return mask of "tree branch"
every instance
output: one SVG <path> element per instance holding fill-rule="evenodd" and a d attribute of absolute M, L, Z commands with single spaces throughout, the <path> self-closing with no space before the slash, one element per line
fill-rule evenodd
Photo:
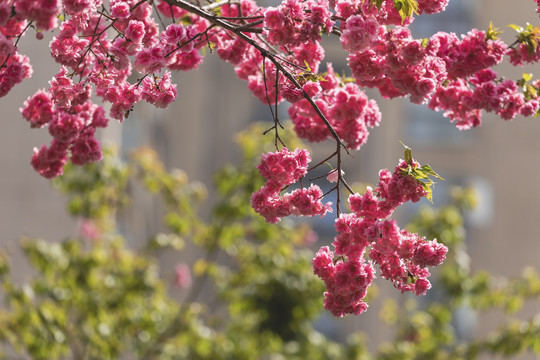
<path fill-rule="evenodd" d="M 258 50 L 263 57 L 267 57 L 275 65 L 277 70 L 281 71 L 285 77 L 299 89 L 302 89 L 304 98 L 308 101 L 319 117 L 326 126 L 337 143 L 344 148 L 347 153 L 349 152 L 341 140 L 339 136 L 320 109 L 314 101 L 301 86 L 292 73 L 287 70 L 276 58 L 277 54 L 273 54 L 259 44 L 254 40 L 242 32 L 253 32 L 254 29 L 247 30 L 243 27 L 246 25 L 237 26 L 203 9 L 184 0 L 163 0 L 170 5 L 176 6 L 201 17 L 209 21 L 213 24 L 234 33 L 243 40 Z"/>

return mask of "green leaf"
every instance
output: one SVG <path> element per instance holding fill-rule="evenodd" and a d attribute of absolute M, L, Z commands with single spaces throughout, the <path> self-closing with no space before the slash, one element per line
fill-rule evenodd
<path fill-rule="evenodd" d="M 413 14 L 418 14 L 418 5 L 417 0 L 394 0 L 394 6 L 399 13 L 401 17 L 403 24 L 404 20 L 413 16 Z"/>
<path fill-rule="evenodd" d="M 423 165 L 420 169 L 428 175 L 431 176 L 433 176 L 439 179 L 444 181 L 444 179 L 431 168 L 429 164 L 425 164 L 427 165 Z"/>
<path fill-rule="evenodd" d="M 310 72 L 311 74 L 312 71 L 307 61 L 305 59 L 304 61 L 307 72 Z"/>
<path fill-rule="evenodd" d="M 493 23 L 490 20 L 490 22 L 487 33 L 486 34 L 486 39 L 489 40 L 494 40 L 498 39 L 498 35 L 499 35 L 503 32 L 498 28 L 494 27 Z"/>
<path fill-rule="evenodd" d="M 405 148 L 404 157 L 405 161 L 408 165 L 406 169 L 401 169 L 402 174 L 414 177 L 421 185 L 427 193 L 426 198 L 432 203 L 432 186 L 436 183 L 429 177 L 431 176 L 443 180 L 445 180 L 439 175 L 427 164 L 420 167 L 414 163 L 412 155 L 412 150 L 402 142 L 401 143 Z"/>
<path fill-rule="evenodd" d="M 404 156 L 404 160 L 405 160 L 407 164 L 412 165 L 412 150 L 402 142 L 400 141 L 401 144 L 405 147 Z"/>
<path fill-rule="evenodd" d="M 513 29 L 517 32 L 521 33 L 524 29 L 521 27 L 517 25 L 514 24 L 510 24 L 507 26 Z"/>

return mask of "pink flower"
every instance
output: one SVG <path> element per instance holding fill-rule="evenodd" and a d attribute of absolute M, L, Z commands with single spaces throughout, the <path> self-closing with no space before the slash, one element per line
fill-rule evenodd
<path fill-rule="evenodd" d="M 61 175 L 63 172 L 63 167 L 67 162 L 67 149 L 66 144 L 53 140 L 49 148 L 44 145 L 40 148 L 34 148 L 34 152 L 31 160 L 31 164 L 35 170 L 42 176 L 49 179 Z"/>
<path fill-rule="evenodd" d="M 11 39 L 6 38 L 3 34 L 0 33 L 0 59 L 4 59 L 9 55 L 10 55 L 16 51 L 16 49 L 13 43 L 13 40 Z"/>
<path fill-rule="evenodd" d="M 330 183 L 336 183 L 338 180 L 338 173 L 337 169 L 334 169 L 328 174 L 327 179 Z M 341 170 L 341 176 L 343 176 L 345 174 L 343 170 Z"/>
<path fill-rule="evenodd" d="M 442 263 L 445 259 L 448 248 L 442 244 L 439 244 L 436 239 L 429 241 L 420 241 L 416 248 L 412 259 L 414 263 L 421 267 L 432 266 L 437 266 Z"/>
<path fill-rule="evenodd" d="M 125 35 L 128 40 L 130 40 L 135 43 L 141 43 L 146 33 L 145 27 L 143 22 L 135 20 L 130 20 L 128 25 L 125 31 Z"/>
<path fill-rule="evenodd" d="M 437 13 L 444 11 L 446 7 L 448 4 L 449 0 L 418 0 L 418 4 L 419 12 L 422 13 L 432 14 Z"/>
<path fill-rule="evenodd" d="M 185 263 L 181 263 L 175 266 L 175 279 L 174 284 L 179 287 L 182 288 L 186 288 L 190 287 L 192 283 L 192 279 L 190 269 Z"/>
<path fill-rule="evenodd" d="M 147 77 L 143 80 L 142 85 L 142 89 L 141 94 L 143 99 L 159 108 L 165 108 L 171 103 L 175 101 L 177 94 L 177 89 L 176 84 L 172 84 L 171 79 L 171 73 L 166 70 L 162 78 L 156 81 L 154 81 Z"/>
<path fill-rule="evenodd" d="M 351 52 L 361 51 L 372 45 L 372 42 L 376 40 L 381 25 L 378 22 L 373 16 L 366 17 L 361 15 L 355 15 L 350 17 L 349 17 L 342 27 L 342 33 L 340 39 L 343 48 Z"/>
<path fill-rule="evenodd" d="M 28 98 L 24 103 L 24 108 L 21 109 L 22 116 L 31 123 L 32 128 L 36 128 L 42 127 L 46 124 L 52 119 L 53 113 L 53 105 L 50 94 L 42 90 L 38 90 L 33 96 Z"/>
<path fill-rule="evenodd" d="M 92 241 L 96 241 L 100 239 L 101 235 L 101 231 L 100 231 L 99 227 L 97 227 L 94 221 L 90 219 L 83 219 L 81 223 L 80 222 L 79 231 L 80 235 Z"/>
<path fill-rule="evenodd" d="M 136 70 L 143 74 L 159 73 L 163 67 L 166 67 L 167 63 L 165 57 L 166 53 L 165 49 L 163 45 L 158 43 L 147 49 L 143 49 L 137 54 L 135 59 L 134 66 Z"/>
<path fill-rule="evenodd" d="M 166 31 L 162 34 L 163 38 L 168 44 L 175 45 L 180 42 L 184 40 L 186 37 L 186 32 L 185 28 L 181 25 L 175 24 L 169 24 L 171 25 L 167 26 Z"/>
<path fill-rule="evenodd" d="M 26 0 L 24 1 L 15 1 L 14 4 L 16 13 L 23 18 L 34 21 L 39 29 L 48 30 L 52 30 L 57 24 L 57 16 L 60 12 L 60 0 Z"/>
<path fill-rule="evenodd" d="M 82 118 L 77 114 L 71 114 L 58 109 L 53 115 L 49 125 L 49 132 L 57 141 L 62 142 L 70 142 L 76 138 L 77 138 L 79 134 L 85 125 Z"/>
<path fill-rule="evenodd" d="M 130 7 L 127 3 L 123 1 L 120 1 L 115 3 L 115 4 L 111 6 L 111 15 L 112 17 L 120 20 L 127 19 L 130 15 Z"/>
<path fill-rule="evenodd" d="M 7 23 L 11 16 L 11 5 L 6 1 L 0 3 L 0 26 L 4 26 Z"/>
<path fill-rule="evenodd" d="M 274 30 L 281 30 L 285 25 L 285 16 L 281 11 L 276 8 L 270 7 L 268 7 L 265 13 L 265 16 L 264 23 L 267 28 Z"/>
<path fill-rule="evenodd" d="M 281 92 L 281 96 L 286 100 L 291 103 L 295 103 L 303 99 L 304 98 L 303 93 L 303 89 L 296 88 L 296 86 L 292 85 L 287 85 L 289 86 L 284 86 Z"/>
<path fill-rule="evenodd" d="M 428 289 L 429 290 L 431 288 L 431 284 L 427 279 L 423 278 L 420 278 L 416 280 L 414 290 L 417 296 L 418 295 L 425 295 Z"/>
<path fill-rule="evenodd" d="M 101 148 L 99 143 L 97 139 L 96 140 L 91 132 L 87 134 L 83 134 L 73 141 L 70 147 L 71 155 L 70 159 L 74 164 L 79 165 L 84 165 L 84 164 L 101 160 L 102 156 Z"/>

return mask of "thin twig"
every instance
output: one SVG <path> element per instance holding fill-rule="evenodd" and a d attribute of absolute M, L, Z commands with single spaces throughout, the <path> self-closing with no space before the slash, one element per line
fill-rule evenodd
<path fill-rule="evenodd" d="M 345 187 L 351 194 L 355 194 L 354 190 L 352 189 L 343 177 L 341 178 L 341 182 Z"/>
<path fill-rule="evenodd" d="M 160 13 L 155 4 L 155 2 L 152 2 L 152 5 L 157 16 L 159 21 L 164 29 L 168 28 L 167 27 L 160 14 Z"/>
<path fill-rule="evenodd" d="M 337 146 L 337 150 L 336 148 L 337 158 L 337 169 L 336 169 L 338 176 L 338 180 L 336 186 L 336 213 L 337 217 L 339 217 L 341 213 L 340 204 L 340 188 L 339 184 L 340 184 L 343 178 L 341 167 L 342 163 L 341 162 L 341 147 L 338 143 Z"/>
<path fill-rule="evenodd" d="M 220 7 L 223 5 L 237 4 L 241 2 L 233 0 L 232 0 L 220 0 L 222 1 L 218 1 L 205 6 L 202 6 L 201 9 L 206 10 L 212 10 L 216 8 Z"/>
<path fill-rule="evenodd" d="M 326 158 L 317 164 L 307 169 L 308 172 L 311 171 L 315 169 L 326 162 L 332 158 L 336 155 L 337 155 L 337 152 L 334 152 Z"/>
<path fill-rule="evenodd" d="M 215 27 L 215 26 L 216 25 L 212 24 L 203 32 L 199 33 L 195 35 L 191 38 L 183 43 L 179 45 L 173 50 L 168 53 L 163 57 L 167 58 L 168 57 L 177 51 L 181 48 L 195 40 L 197 38 L 202 38 L 202 36 L 208 33 L 211 29 Z"/>

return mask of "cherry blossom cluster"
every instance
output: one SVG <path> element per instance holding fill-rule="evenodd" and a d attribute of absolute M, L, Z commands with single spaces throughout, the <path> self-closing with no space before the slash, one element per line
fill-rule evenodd
<path fill-rule="evenodd" d="M 334 72 L 332 66 L 328 63 L 326 76 L 318 83 L 308 82 L 302 87 L 313 99 L 341 139 L 348 148 L 357 150 L 366 142 L 369 134 L 368 128 L 378 126 L 381 120 L 381 114 L 377 104 L 374 100 L 370 100 L 362 90 L 354 83 L 344 83 Z M 318 142 L 332 137 L 331 133 L 311 105 L 306 99 L 293 98 L 290 94 L 288 100 L 294 104 L 287 110 L 298 136 L 311 142 Z M 283 96 L 288 96 L 286 91 Z"/>
<path fill-rule="evenodd" d="M 342 38 L 342 43 L 346 49 L 359 51 L 352 52 L 349 58 L 349 65 L 358 84 L 365 86 L 378 88 L 382 95 L 389 98 L 410 95 L 410 102 L 421 104 L 428 101 L 436 90 L 442 87 L 446 79 L 465 78 L 480 70 L 493 66 L 501 62 L 507 49 L 505 44 L 499 40 L 488 39 L 483 31 L 473 30 L 460 40 L 455 34 L 440 32 L 434 35 L 426 42 L 413 39 L 408 29 L 403 27 L 387 30 L 380 28 L 371 36 L 367 45 L 358 40 L 354 41 L 348 37 Z M 351 17 L 345 24 L 345 34 L 349 34 L 349 21 L 356 18 Z"/>
<path fill-rule="evenodd" d="M 510 61 L 512 64 L 517 66 L 531 63 L 535 63 L 540 61 L 540 47 L 536 47 L 536 49 L 532 48 L 525 43 L 518 43 L 515 48 L 509 48 L 507 53 L 510 58 Z"/>
<path fill-rule="evenodd" d="M 39 29 L 46 30 L 51 30 L 57 26 L 57 17 L 61 10 L 59 1 L 41 0 L 15 0 L 13 1 L 8 1 L 4 6 L 8 6 L 12 5 L 16 14 L 14 20 L 22 22 L 27 21 L 35 22 L 35 24 Z"/>
<path fill-rule="evenodd" d="M 403 18 L 397 10 L 393 1 L 386 1 L 381 2 L 380 7 L 375 5 L 370 1 L 365 1 L 335 0 L 335 4 L 334 8 L 337 16 L 341 21 L 346 20 L 353 16 L 360 14 L 363 16 L 375 18 L 377 22 L 383 25 L 408 25 L 413 21 L 412 17 Z"/>
<path fill-rule="evenodd" d="M 11 17 L 11 5 L 4 2 L 0 4 L 0 97 L 7 95 L 14 86 L 20 83 L 25 79 L 31 77 L 33 71 L 29 61 L 28 57 L 18 53 L 13 38 L 19 35 L 23 32 L 27 22 L 24 20 L 17 21 L 15 18 Z"/>
<path fill-rule="evenodd" d="M 51 55 L 61 66 L 60 71 L 50 82 L 50 89 L 39 92 L 24 104 L 23 115 L 35 129 L 46 125 L 53 139 L 49 147 L 35 148 L 31 163 L 40 174 L 48 178 L 59 176 L 68 158 L 77 165 L 101 159 L 99 143 L 94 136 L 96 127 L 105 127 L 107 123 L 103 108 L 95 106 L 89 99 L 92 88 L 103 101 L 111 103 L 110 116 L 120 121 L 127 117 L 137 102 L 144 100 L 160 108 L 165 108 L 177 98 L 177 86 L 172 83 L 170 71 L 161 69 L 188 70 L 196 67 L 202 59 L 198 51 L 202 45 L 198 40 L 199 32 L 196 21 L 190 26 L 171 24 L 161 32 L 152 15 L 152 6 L 148 2 L 131 0 L 126 1 L 110 0 L 108 9 L 98 0 L 44 1 L 40 0 L 26 1 L 11 0 L 0 4 L 0 92 L 0 96 L 6 95 L 12 87 L 31 75 L 32 71 L 27 57 L 18 53 L 16 44 L 29 28 L 38 28 L 38 38 L 42 37 L 41 31 L 51 30 L 58 25 L 58 15 L 63 12 L 66 17 L 50 44 Z M 135 82 L 129 82 L 128 78 L 132 73 L 133 67 L 143 75 Z"/>
<path fill-rule="evenodd" d="M 335 261 L 334 255 L 328 246 L 323 246 L 317 253 L 313 261 L 313 265 L 314 273 L 322 279 L 325 283 L 327 291 L 325 293 L 324 308 L 331 312 L 334 316 L 339 317 L 349 314 L 359 315 L 368 309 L 368 304 L 361 300 L 366 296 L 368 288 L 371 284 L 375 276 L 375 270 L 371 262 L 367 262 L 362 260 L 345 262 L 341 260 Z"/>
<path fill-rule="evenodd" d="M 429 241 L 398 227 L 395 220 L 389 218 L 395 208 L 407 201 L 416 202 L 427 193 L 420 181 L 408 173 L 409 165 L 415 168 L 419 168 L 419 163 L 402 161 L 392 173 L 386 169 L 380 171 L 379 186 L 373 191 L 369 186 L 363 195 L 355 194 L 349 196 L 349 203 L 352 213 L 340 215 L 335 224 L 337 235 L 332 244 L 336 250 L 332 252 L 328 246 L 322 247 L 313 260 L 314 273 L 325 282 L 326 288 L 324 307 L 334 315 L 339 317 L 349 314 L 358 315 L 367 309 L 367 304 L 362 301 L 375 275 L 374 265 L 378 266 L 382 277 L 392 282 L 396 288 L 402 292 L 412 292 L 418 295 L 424 295 L 431 286 L 428 278 L 430 274 L 427 268 L 441 264 L 445 258 L 448 248 L 434 240 Z"/>
<path fill-rule="evenodd" d="M 265 185 L 252 195 L 251 202 L 252 208 L 270 223 L 277 223 L 282 218 L 290 215 L 301 216 L 313 216 L 318 215 L 323 216 L 328 212 L 332 212 L 331 203 L 323 204 L 321 201 L 323 194 L 320 188 L 316 185 L 312 185 L 308 188 L 303 188 L 297 189 L 289 193 L 281 194 L 282 189 L 296 182 L 307 173 L 308 164 L 311 160 L 308 152 L 304 149 L 296 149 L 293 153 L 286 148 L 281 149 L 283 150 L 271 153 L 263 154 L 261 162 L 258 166 L 259 172 L 266 180 Z"/>
<path fill-rule="evenodd" d="M 438 13 L 444 11 L 449 2 L 449 0 L 441 0 L 437 1 L 431 0 L 418 0 L 418 5 L 419 11 L 420 13 L 433 14 Z"/>
<path fill-rule="evenodd" d="M 466 78 L 481 70 L 489 68 L 498 64 L 502 61 L 507 50 L 506 44 L 502 40 L 492 38 L 484 31 L 473 29 L 460 39 L 453 33 L 447 33 L 439 32 L 431 37 L 427 46 L 427 50 L 445 61 L 449 79 Z"/>
<path fill-rule="evenodd" d="M 278 45 L 295 46 L 309 42 L 316 42 L 320 41 L 322 32 L 329 33 L 332 29 L 334 22 L 331 18 L 331 14 L 328 0 L 310 0 L 306 1 L 294 0 L 285 0 L 281 5 L 276 8 L 272 7 L 267 8 L 264 15 L 264 32 L 268 40 L 271 44 Z"/>
<path fill-rule="evenodd" d="M 324 50 L 320 43 L 321 38 L 320 31 L 329 31 L 333 25 L 328 8 L 329 3 L 291 0 L 276 8 L 259 9 L 252 1 L 242 1 L 242 14 L 255 14 L 264 13 L 264 26 L 263 30 L 268 36 L 268 41 L 283 49 L 283 64 L 287 65 L 287 70 L 297 76 L 302 85 L 306 83 L 300 78 L 307 65 L 310 72 L 317 73 L 321 62 L 324 57 Z M 279 103 L 285 100 L 292 102 L 302 99 L 304 89 L 311 95 L 317 93 L 321 86 L 316 82 L 308 82 L 305 89 L 298 88 L 278 70 L 275 64 L 269 60 L 267 56 L 234 35 L 226 32 L 216 32 L 212 34 L 211 40 L 217 44 L 218 48 L 217 52 L 220 58 L 233 64 L 238 77 L 248 82 L 248 88 L 258 99 L 265 103 L 272 104 Z M 225 6 L 229 16 L 234 17 L 239 15 L 233 6 Z M 257 39 L 256 34 L 244 34 L 252 39 Z M 285 43 L 284 36 L 288 39 L 289 43 Z M 281 41 L 288 46 L 281 46 Z M 287 33 L 280 33 L 281 29 Z M 294 27 L 288 30 L 287 26 Z"/>
<path fill-rule="evenodd" d="M 104 108 L 93 103 L 90 99 L 91 92 L 90 87 L 80 84 L 74 85 L 71 80 L 65 76 L 66 69 L 64 68 L 51 82 L 50 91 L 39 90 L 25 102 L 21 111 L 23 116 L 30 124 L 32 128 L 48 127 L 49 132 L 53 139 L 49 147 L 44 145 L 40 148 L 34 148 L 34 153 L 31 160 L 32 165 L 36 171 L 46 178 L 53 178 L 63 173 L 63 167 L 69 158 L 74 164 L 81 165 L 86 163 L 100 160 L 102 156 L 100 145 L 95 136 L 96 129 L 106 127 L 108 123 Z"/>
<path fill-rule="evenodd" d="M 397 28 L 385 32 L 376 42 L 382 46 L 371 47 L 366 50 L 353 53 L 349 56 L 349 65 L 358 84 L 365 86 L 378 88 L 382 95 L 389 98 L 410 95 L 410 100 L 415 103 L 422 103 L 429 99 L 433 91 L 440 86 L 447 77 L 446 67 L 441 59 L 427 52 L 419 40 L 413 39 L 407 28 Z"/>
<path fill-rule="evenodd" d="M 510 120 L 519 114 L 523 116 L 534 116 L 540 108 L 540 99 L 537 91 L 524 93 L 514 80 L 502 80 L 497 79 L 497 73 L 490 69 L 486 69 L 478 72 L 467 80 L 460 79 L 449 81 L 447 85 L 438 89 L 428 105 L 432 109 L 438 111 L 444 111 L 445 116 L 456 122 L 456 126 L 460 129 L 467 129 L 481 125 L 481 114 L 482 110 L 496 113 L 505 120 Z"/>

